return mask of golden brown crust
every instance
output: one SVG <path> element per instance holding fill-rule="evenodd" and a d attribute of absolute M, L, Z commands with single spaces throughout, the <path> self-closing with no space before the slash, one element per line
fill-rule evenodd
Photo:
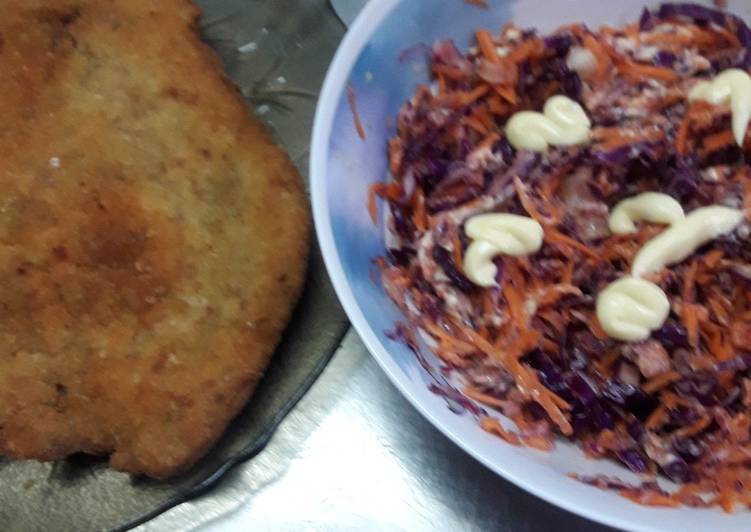
<path fill-rule="evenodd" d="M 0 19 L 0 254 L 0 453 L 14 458 L 59 459 L 78 451 L 110 455 L 113 468 L 163 479 L 186 469 L 205 453 L 244 404 L 266 366 L 303 283 L 310 228 L 306 199 L 296 172 L 222 75 L 216 57 L 198 40 L 194 26 L 198 10 L 187 0 L 53 0 L 9 0 Z"/>

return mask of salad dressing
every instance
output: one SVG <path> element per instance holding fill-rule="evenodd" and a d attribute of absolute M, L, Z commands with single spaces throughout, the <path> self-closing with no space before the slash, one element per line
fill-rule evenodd
<path fill-rule="evenodd" d="M 743 221 L 743 212 L 739 210 L 717 205 L 695 209 L 682 220 L 646 243 L 636 255 L 632 268 L 633 275 L 641 276 L 658 271 L 668 265 L 674 264 L 682 261 L 695 252 L 698 248 L 720 236 L 734 230 Z"/>
<path fill-rule="evenodd" d="M 660 193 L 643 193 L 618 204 L 611 214 L 610 221 L 611 231 L 617 234 L 633 232 L 631 227 L 636 220 L 648 220 L 653 222 L 673 224 L 669 228 L 646 243 L 637 254 L 632 265 L 632 276 L 623 278 L 611 284 L 598 295 L 596 313 L 604 331 L 613 338 L 624 341 L 641 341 L 647 339 L 653 331 L 661 327 L 667 319 L 670 305 L 666 294 L 656 285 L 641 278 L 650 273 L 656 272 L 669 265 L 683 261 L 703 245 L 720 236 L 734 230 L 743 221 L 743 211 L 717 205 L 696 209 L 684 218 L 682 209 L 673 198 Z"/>
<path fill-rule="evenodd" d="M 506 134 L 509 142 L 515 149 L 525 149 L 537 152 L 545 152 L 550 145 L 559 146 L 572 146 L 586 143 L 589 138 L 591 123 L 583 108 L 576 102 L 565 96 L 557 95 L 548 99 L 543 108 L 543 113 L 528 111 L 517 112 L 509 120 L 506 126 Z"/>
<path fill-rule="evenodd" d="M 646 340 L 654 330 L 659 329 L 668 317 L 670 309 L 670 303 L 666 294 L 655 284 L 641 278 L 630 276 L 621 279 L 611 284 L 600 293 L 597 299 L 596 308 L 597 317 L 603 329 L 610 337 L 620 340 L 633 342 Z"/>
<path fill-rule="evenodd" d="M 491 213 L 473 216 L 465 223 L 465 232 L 473 241 L 465 252 L 463 265 L 465 273 L 470 280 L 479 286 L 488 287 L 498 285 L 495 278 L 497 269 L 492 259 L 497 255 L 520 256 L 527 255 L 537 252 L 542 247 L 543 239 L 543 228 L 539 223 L 531 218 L 514 214 L 500 213 Z"/>
<path fill-rule="evenodd" d="M 683 219 L 685 215 L 682 206 L 673 198 L 667 194 L 652 192 L 645 192 L 622 201 L 614 208 L 609 217 L 609 227 L 611 232 L 615 234 L 637 233 L 635 222 L 644 220 L 650 222 L 671 225 Z"/>
<path fill-rule="evenodd" d="M 711 81 L 701 81 L 689 93 L 689 101 L 702 100 L 714 105 L 730 104 L 732 112 L 732 128 L 735 139 L 739 146 L 743 145 L 747 130 L 748 124 L 751 119 L 751 76 L 745 71 L 738 69 L 730 69 L 721 73 Z"/>

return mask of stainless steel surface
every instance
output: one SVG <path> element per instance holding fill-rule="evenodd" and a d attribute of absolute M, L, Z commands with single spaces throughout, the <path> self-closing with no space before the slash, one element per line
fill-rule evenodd
<path fill-rule="evenodd" d="M 351 331 L 320 379 L 282 425 L 267 448 L 258 457 L 234 470 L 213 494 L 178 507 L 142 527 L 140 532 L 168 530 L 198 530 L 214 532 L 237 530 L 272 531 L 406 530 L 411 532 L 441 530 L 530 532 L 535 531 L 584 532 L 609 530 L 558 509 L 514 487 L 468 456 L 429 424 L 402 398 L 367 352 L 357 335 Z"/>
<path fill-rule="evenodd" d="M 344 24 L 348 26 L 352 23 L 361 9 L 367 2 L 367 0 L 331 0 L 331 3 L 337 15 Z"/>

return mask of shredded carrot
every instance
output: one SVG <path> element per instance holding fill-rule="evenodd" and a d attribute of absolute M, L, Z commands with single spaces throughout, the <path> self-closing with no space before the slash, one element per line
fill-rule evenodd
<path fill-rule="evenodd" d="M 568 435 L 572 434 L 573 430 L 569 421 L 565 415 L 561 412 L 561 408 L 566 408 L 567 404 L 560 397 L 544 388 L 535 373 L 529 368 L 521 365 L 518 361 L 514 361 L 511 365 L 514 370 L 514 375 L 518 378 L 518 382 L 521 390 L 529 390 L 533 397 L 544 409 L 563 434 Z"/>
<path fill-rule="evenodd" d="M 455 263 L 455 267 L 463 274 L 464 272 L 463 268 L 462 247 L 461 241 L 458 232 L 455 232 L 452 237 L 452 253 L 453 259 Z"/>
<path fill-rule="evenodd" d="M 714 106 L 702 100 L 698 100 L 691 102 L 688 112 L 692 115 L 692 120 L 697 129 L 703 130 L 711 127 L 718 118 L 730 112 L 730 107 L 720 105 Z"/>
<path fill-rule="evenodd" d="M 418 231 L 424 231 L 427 227 L 427 219 L 425 207 L 425 201 L 424 196 L 421 192 L 417 191 L 415 195 L 414 209 L 413 216 L 413 222 L 415 226 Z"/>
<path fill-rule="evenodd" d="M 735 144 L 735 139 L 731 130 L 725 130 L 718 133 L 708 136 L 703 139 L 702 144 L 705 153 L 711 153 Z"/>
<path fill-rule="evenodd" d="M 605 374 L 609 373 L 612 367 L 621 357 L 621 350 L 615 349 L 608 354 L 597 364 L 599 371 Z"/>
<path fill-rule="evenodd" d="M 438 63 L 433 63 L 432 68 L 433 74 L 442 76 L 447 79 L 451 80 L 458 81 L 466 79 L 467 74 L 460 69 L 446 65 Z"/>
<path fill-rule="evenodd" d="M 693 301 L 693 296 L 696 277 L 698 270 L 699 262 L 695 259 L 691 264 L 683 279 L 682 293 L 681 294 L 683 301 L 687 303 Z"/>
<path fill-rule="evenodd" d="M 683 398 L 672 392 L 668 390 L 662 390 L 660 398 L 663 404 L 669 409 L 673 409 L 679 406 L 690 407 L 693 405 L 689 400 Z"/>
<path fill-rule="evenodd" d="M 595 80 L 600 80 L 603 78 L 611 64 L 610 55 L 603 45 L 591 34 L 586 34 L 583 38 L 582 43 L 585 48 L 590 51 L 595 58 L 597 63 L 597 66 L 594 77 Z"/>
<path fill-rule="evenodd" d="M 547 452 L 551 451 L 554 447 L 553 443 L 550 439 L 543 436 L 529 436 L 522 434 L 520 437 L 525 446 L 531 448 Z"/>
<path fill-rule="evenodd" d="M 711 251 L 704 257 L 703 262 L 705 266 L 709 269 L 713 269 L 717 267 L 722 259 L 724 252 L 720 249 L 716 249 Z"/>
<path fill-rule="evenodd" d="M 528 326 L 521 295 L 517 291 L 512 285 L 511 283 L 504 283 L 502 288 L 503 294 L 509 306 L 512 317 L 519 330 L 525 331 Z"/>
<path fill-rule="evenodd" d="M 347 96 L 351 113 L 352 114 L 356 131 L 361 140 L 365 140 L 366 136 L 364 128 L 356 107 L 356 102 L 354 89 L 351 84 L 348 84 L 347 89 Z"/>
<path fill-rule="evenodd" d="M 470 104 L 474 102 L 486 94 L 489 90 L 487 86 L 480 86 L 467 93 L 460 93 L 461 96 L 459 106 L 465 106 Z"/>
<path fill-rule="evenodd" d="M 675 145 L 676 152 L 680 155 L 686 155 L 688 147 L 687 145 L 689 132 L 691 127 L 691 123 L 692 117 L 690 112 L 687 112 L 676 134 Z"/>
<path fill-rule="evenodd" d="M 505 263 L 506 274 L 509 279 L 509 281 L 502 284 L 502 291 L 508 305 L 512 318 L 517 326 L 517 330 L 523 333 L 528 329 L 528 321 L 524 307 L 523 295 L 526 291 L 524 277 L 515 264 L 514 260 L 507 260 Z"/>
<path fill-rule="evenodd" d="M 513 181 L 517 194 L 522 205 L 525 210 L 534 220 L 543 225 L 549 221 L 544 217 L 543 217 L 534 205 L 526 186 L 522 182 L 518 176 L 514 176 Z"/>
<path fill-rule="evenodd" d="M 482 292 L 483 308 L 484 313 L 487 315 L 491 314 L 494 310 L 494 302 L 490 291 L 486 290 Z"/>
<path fill-rule="evenodd" d="M 551 340 L 547 338 L 542 338 L 542 347 L 545 352 L 549 354 L 553 354 L 558 352 L 559 348 L 558 344 Z"/>
<path fill-rule="evenodd" d="M 743 187 L 743 206 L 745 214 L 747 220 L 751 220 L 751 178 L 749 178 L 749 172 L 742 172 L 742 178 L 741 176 Z"/>
<path fill-rule="evenodd" d="M 668 408 L 666 404 L 662 403 L 651 413 L 647 419 L 644 424 L 645 428 L 650 430 L 655 429 L 662 423 L 664 419 L 667 414 Z"/>
<path fill-rule="evenodd" d="M 632 490 L 622 490 L 618 493 L 624 498 L 645 506 L 664 507 L 675 507 L 680 505 L 680 503 L 669 496 L 652 491 Z"/>
<path fill-rule="evenodd" d="M 728 325 L 729 319 L 728 313 L 726 309 L 723 305 L 718 297 L 714 296 L 710 296 L 707 300 L 709 306 L 714 313 L 715 321 L 716 321 L 723 325 Z"/>
<path fill-rule="evenodd" d="M 569 284 L 558 284 L 545 287 L 539 290 L 536 299 L 537 306 L 541 308 L 554 304 L 562 297 L 566 295 L 574 295 L 578 296 L 582 295 L 581 290 L 576 286 Z"/>
<path fill-rule="evenodd" d="M 722 331 L 718 328 L 712 331 L 709 335 L 709 340 L 708 345 L 710 352 L 715 358 L 716 360 L 721 361 L 727 360 L 732 357 L 724 341 Z"/>
<path fill-rule="evenodd" d="M 719 44 L 717 41 L 717 37 L 723 38 L 730 47 L 741 47 L 742 45 L 740 41 L 736 35 L 727 29 L 720 26 L 713 25 L 707 29 L 701 28 L 694 26 L 691 30 L 693 34 L 692 36 L 695 40 L 699 41 L 703 39 L 708 46 L 715 47 Z"/>
<path fill-rule="evenodd" d="M 513 445 L 520 445 L 520 441 L 518 435 L 505 430 L 498 421 L 488 416 L 482 416 L 479 420 L 480 427 L 487 432 L 496 436 Z"/>
<path fill-rule="evenodd" d="M 712 418 L 708 415 L 700 418 L 698 420 L 691 424 L 675 431 L 672 435 L 676 438 L 679 439 L 690 437 L 695 435 L 701 432 L 712 422 Z"/>
<path fill-rule="evenodd" d="M 486 98 L 488 108 L 488 112 L 494 115 L 499 116 L 506 116 L 510 112 L 510 108 L 508 104 L 503 102 L 499 96 L 498 88 L 494 87 L 496 94 L 492 94 Z M 512 92 L 512 99 L 515 100 L 515 96 Z M 507 102 L 509 101 L 507 98 Z"/>
<path fill-rule="evenodd" d="M 432 323 L 426 320 L 422 325 L 426 330 L 440 342 L 443 343 L 460 352 L 469 353 L 477 350 L 471 343 L 459 339 L 444 331 L 439 327 Z"/>
<path fill-rule="evenodd" d="M 641 43 L 641 34 L 639 24 L 633 23 L 624 27 L 623 31 L 626 36 L 631 40 L 637 43 Z"/>
<path fill-rule="evenodd" d="M 719 488 L 719 492 L 713 501 L 713 503 L 720 506 L 727 513 L 732 513 L 738 491 L 737 484 L 737 477 L 734 471 L 728 468 L 721 470 L 717 476 L 717 484 Z"/>
<path fill-rule="evenodd" d="M 595 335 L 595 337 L 601 340 L 604 340 L 608 338 L 608 336 L 603 329 L 596 315 L 593 315 L 591 319 L 589 320 L 590 332 Z"/>
<path fill-rule="evenodd" d="M 401 184 L 397 182 L 392 182 L 390 183 L 375 183 L 371 185 L 370 189 L 377 195 L 395 202 L 401 198 L 403 191 Z"/>
<path fill-rule="evenodd" d="M 489 148 L 493 146 L 500 138 L 499 134 L 495 132 L 491 132 L 477 145 L 478 149 Z"/>
<path fill-rule="evenodd" d="M 696 305 L 689 303 L 684 303 L 681 308 L 681 315 L 684 327 L 686 328 L 689 341 L 693 346 L 697 345 L 699 338 L 699 319 Z"/>
<path fill-rule="evenodd" d="M 543 199 L 547 202 L 552 205 L 556 196 L 556 192 L 559 190 L 562 183 L 563 177 L 563 172 L 559 171 L 552 175 L 550 179 L 543 184 L 540 189 L 540 194 Z"/>
<path fill-rule="evenodd" d="M 472 116 L 479 122 L 482 124 L 488 134 L 495 126 L 493 119 L 485 106 L 479 106 L 475 110 Z"/>
<path fill-rule="evenodd" d="M 708 488 L 705 483 L 696 482 L 694 483 L 690 483 L 684 484 L 674 493 L 673 497 L 677 500 L 684 500 L 688 496 L 694 495 L 702 492 L 707 490 Z"/>
<path fill-rule="evenodd" d="M 544 44 L 542 40 L 536 37 L 533 37 L 526 40 L 507 55 L 505 59 L 517 64 L 522 62 L 531 58 L 539 57 L 541 55 L 544 48 Z"/>
<path fill-rule="evenodd" d="M 685 97 L 682 91 L 668 91 L 667 93 L 653 101 L 651 107 L 655 111 L 661 111 L 673 106 L 679 103 L 684 101 Z"/>
<path fill-rule="evenodd" d="M 471 399 L 486 405 L 489 406 L 501 409 L 507 402 L 482 392 L 473 386 L 468 386 L 463 389 L 462 393 Z"/>
<path fill-rule="evenodd" d="M 684 326 L 687 331 L 689 340 L 692 345 L 697 345 L 699 338 L 699 321 L 696 306 L 692 304 L 695 283 L 699 262 L 694 259 L 691 264 L 683 279 L 682 295 L 683 303 L 681 311 Z"/>
<path fill-rule="evenodd" d="M 403 156 L 402 143 L 398 137 L 396 137 L 388 140 L 389 165 L 389 170 L 393 176 L 397 176 L 401 168 Z"/>
<path fill-rule="evenodd" d="M 560 409 L 569 410 L 571 407 L 565 400 L 556 394 L 551 393 L 547 395 L 552 402 L 552 403 Z"/>
<path fill-rule="evenodd" d="M 462 122 L 470 127 L 482 135 L 486 135 L 489 133 L 488 129 L 481 121 L 476 118 L 472 116 L 467 116 L 462 119 Z"/>
<path fill-rule="evenodd" d="M 655 377 L 644 384 L 641 388 L 647 393 L 653 393 L 680 379 L 681 375 L 676 371 L 670 370 Z"/>
<path fill-rule="evenodd" d="M 573 284 L 574 265 L 574 261 L 570 260 L 565 263 L 564 272 L 560 282 L 562 284 Z"/>
<path fill-rule="evenodd" d="M 597 139 L 599 148 L 604 151 L 610 151 L 626 145 L 631 145 L 638 142 L 649 142 L 656 143 L 664 140 L 664 132 L 658 129 L 635 132 L 629 129 L 625 129 L 617 127 L 600 127 L 593 130 L 593 137 Z"/>
<path fill-rule="evenodd" d="M 671 83 L 676 81 L 680 78 L 677 73 L 671 69 L 649 65 L 641 64 L 626 60 L 617 65 L 618 70 L 620 74 L 628 78 L 638 81 L 643 81 L 652 79 L 656 79 L 664 82 Z"/>
<path fill-rule="evenodd" d="M 496 46 L 490 33 L 486 30 L 476 30 L 475 35 L 478 47 L 483 56 L 488 60 L 494 62 L 499 62 L 500 58 L 497 51 Z"/>
<path fill-rule="evenodd" d="M 465 328 L 465 333 L 480 349 L 493 358 L 503 362 L 505 368 L 512 374 L 519 385 L 539 403 L 557 425 L 563 434 L 572 434 L 572 428 L 566 416 L 561 412 L 561 408 L 566 409 L 570 406 L 562 399 L 542 385 L 536 375 L 531 369 L 519 362 L 518 357 L 524 352 L 532 347 L 538 336 L 538 332 L 530 330 L 518 337 L 505 354 L 499 354 L 493 346 L 473 330 Z"/>
<path fill-rule="evenodd" d="M 448 91 L 446 81 L 446 77 L 440 73 L 436 75 L 437 79 L 437 92 L 438 96 L 444 96 Z"/>
<path fill-rule="evenodd" d="M 728 29 L 715 26 L 704 28 L 700 28 L 694 25 L 684 26 L 681 33 L 669 33 L 653 32 L 642 37 L 644 44 L 655 45 L 662 50 L 674 53 L 679 53 L 687 47 L 694 47 L 703 52 L 709 52 L 721 47 L 741 47 L 737 36 Z"/>
<path fill-rule="evenodd" d="M 374 184 L 369 187 L 368 192 L 368 198 L 367 207 L 369 215 L 373 224 L 376 225 L 377 223 L 378 211 L 376 199 L 379 190 L 378 186 L 379 184 Z"/>
<path fill-rule="evenodd" d="M 597 253 L 584 244 L 565 235 L 552 228 L 548 228 L 545 232 L 545 239 L 553 243 L 577 249 L 577 250 L 594 259 L 598 258 Z"/>
<path fill-rule="evenodd" d="M 503 99 L 512 105 L 516 105 L 518 102 L 518 98 L 514 89 L 510 86 L 494 85 L 493 88 Z"/>
<path fill-rule="evenodd" d="M 518 264 L 521 260 L 521 258 L 514 259 L 510 258 L 504 262 L 504 264 L 506 271 L 506 275 L 511 282 L 519 291 L 524 292 L 526 289 L 526 283 L 522 272 L 518 266 Z"/>
<path fill-rule="evenodd" d="M 686 155 L 688 148 L 688 141 L 689 135 L 693 127 L 707 127 L 714 119 L 714 107 L 704 101 L 698 100 L 690 103 L 687 111 L 676 134 L 675 144 L 676 152 L 680 155 Z"/>
<path fill-rule="evenodd" d="M 724 512 L 728 513 L 732 513 L 734 505 L 733 499 L 734 499 L 733 493 L 726 489 L 714 500 L 718 505 L 722 507 Z"/>

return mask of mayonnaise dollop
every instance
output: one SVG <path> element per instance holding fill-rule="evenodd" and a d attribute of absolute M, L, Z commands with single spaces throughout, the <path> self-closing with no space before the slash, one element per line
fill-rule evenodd
<path fill-rule="evenodd" d="M 645 220 L 650 222 L 671 225 L 683 219 L 685 215 L 682 207 L 679 202 L 667 194 L 652 192 L 646 192 L 636 196 L 626 199 L 617 204 L 611 213 L 609 219 L 609 228 L 613 234 L 625 234 L 637 232 L 635 222 Z"/>
<path fill-rule="evenodd" d="M 689 93 L 689 101 L 702 100 L 714 105 L 729 103 L 732 111 L 732 128 L 735 139 L 738 145 L 743 145 L 749 121 L 751 120 L 751 76 L 746 72 L 740 69 L 730 69 L 722 72 L 711 81 L 704 81 L 697 84 Z"/>
<path fill-rule="evenodd" d="M 612 233 L 625 234 L 636 231 L 634 221 L 643 220 L 671 225 L 670 227 L 646 243 L 637 253 L 632 266 L 631 276 L 618 280 L 607 287 L 598 295 L 596 313 L 604 331 L 613 338 L 624 341 L 639 341 L 647 339 L 652 331 L 661 327 L 669 314 L 670 304 L 666 294 L 656 285 L 641 278 L 648 274 L 684 260 L 704 244 L 735 229 L 741 222 L 744 216 L 742 211 L 718 205 L 700 208 L 685 216 L 679 203 L 669 196 L 659 193 L 647 192 L 620 202 L 611 213 L 609 223 Z"/>
<path fill-rule="evenodd" d="M 694 210 L 683 219 L 646 243 L 637 254 L 632 265 L 632 274 L 636 276 L 643 276 L 649 273 L 657 271 L 668 265 L 681 262 L 697 250 L 701 246 L 722 235 L 732 231 L 743 221 L 743 211 L 719 205 L 714 205 Z"/>
<path fill-rule="evenodd" d="M 526 149 L 537 152 L 545 152 L 550 145 L 567 146 L 582 144 L 588 142 L 591 123 L 582 107 L 576 102 L 563 95 L 557 95 L 548 99 L 544 106 L 543 113 L 528 111 L 522 111 L 515 114 L 510 118 L 506 126 L 506 134 L 509 142 L 515 149 Z"/>
<path fill-rule="evenodd" d="M 597 69 L 597 60 L 593 54 L 586 48 L 578 46 L 572 46 L 570 49 L 566 59 L 566 65 L 571 71 L 576 72 L 581 75 L 588 75 Z"/>
<path fill-rule="evenodd" d="M 657 285 L 637 277 L 625 277 L 611 284 L 598 295 L 596 303 L 596 312 L 599 322 L 606 334 L 615 339 L 623 341 L 635 342 L 647 339 L 653 331 L 660 328 L 668 317 L 670 309 L 670 304 L 666 294 Z"/>
<path fill-rule="evenodd" d="M 480 286 L 485 287 L 495 286 L 497 269 L 492 259 L 498 255 L 520 256 L 527 255 L 537 252 L 542 246 L 544 232 L 542 226 L 536 221 L 528 217 L 504 213 L 489 213 L 474 216 L 465 223 L 465 233 L 473 241 L 465 251 L 463 262 L 464 272 L 471 281 Z"/>

